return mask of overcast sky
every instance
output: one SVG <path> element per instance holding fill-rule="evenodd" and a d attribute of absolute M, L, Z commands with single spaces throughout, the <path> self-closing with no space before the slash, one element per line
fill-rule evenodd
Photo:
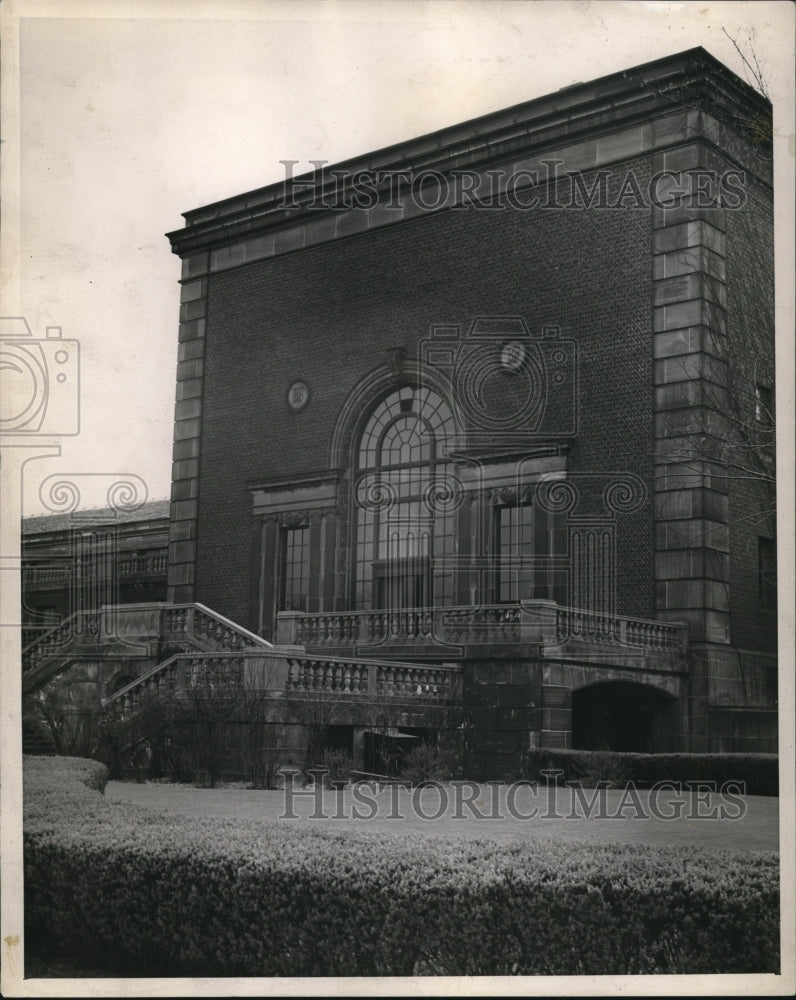
<path fill-rule="evenodd" d="M 169 492 L 180 267 L 163 233 L 181 227 L 181 212 L 282 179 L 284 159 L 337 161 L 701 44 L 740 75 L 743 67 L 721 27 L 736 35 L 755 29 L 755 47 L 774 99 L 793 97 L 793 7 L 787 3 L 701 3 L 433 2 L 279 2 L 275 0 L 78 3 L 29 0 L 4 9 L 20 16 L 18 27 L 19 143 L 9 114 L 5 135 L 4 315 L 24 315 L 38 337 L 52 324 L 81 341 L 81 434 L 63 441 L 61 457 L 29 464 L 24 513 L 39 514 L 38 483 L 53 472 L 129 472 L 144 477 L 152 499 Z M 5 30 L 5 111 L 14 95 L 8 83 L 14 34 Z M 18 204 L 7 186 L 18 153 L 21 178 Z M 17 269 L 11 250 L 15 231 L 20 251 Z M 89 506 L 102 499 L 86 492 Z"/>

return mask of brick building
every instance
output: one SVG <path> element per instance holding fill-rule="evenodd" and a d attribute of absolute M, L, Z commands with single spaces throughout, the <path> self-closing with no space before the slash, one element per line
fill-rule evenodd
<path fill-rule="evenodd" d="M 353 649 L 462 665 L 466 692 L 482 717 L 485 750 L 514 728 L 549 745 L 677 746 L 698 749 L 775 749 L 775 551 L 765 447 L 773 389 L 773 257 L 769 104 L 704 51 L 698 48 L 326 169 L 185 214 L 185 227 L 168 235 L 183 264 L 169 579 L 173 600 L 198 599 L 267 638 L 340 653 Z M 671 656 L 674 639 L 627 641 L 645 622 L 682 623 L 684 660 Z"/>
<path fill-rule="evenodd" d="M 500 776 L 530 746 L 641 750 L 776 751 L 776 581 L 773 521 L 773 220 L 769 103 L 702 49 L 694 49 L 327 168 L 186 213 L 184 227 L 168 235 L 182 269 L 168 578 L 170 602 L 200 604 L 275 646 L 289 658 L 288 688 L 353 694 L 364 676 L 381 691 L 454 690 L 467 715 L 472 773 Z M 356 757 L 366 724 L 351 711 L 350 738 Z M 408 731 L 424 722 L 418 713 L 395 717 Z"/>
<path fill-rule="evenodd" d="M 163 601 L 166 597 L 169 516 L 169 501 L 149 501 L 130 510 L 109 508 L 49 514 L 24 519 L 22 526 L 22 604 L 23 628 L 31 632 L 51 627 L 83 607 L 98 607 L 105 604 Z"/>

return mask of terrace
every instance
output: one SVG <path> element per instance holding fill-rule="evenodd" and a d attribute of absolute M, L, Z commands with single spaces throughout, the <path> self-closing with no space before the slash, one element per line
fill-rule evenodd
<path fill-rule="evenodd" d="M 308 652 L 349 653 L 353 651 L 362 654 L 378 649 L 387 654 L 411 650 L 413 654 L 426 657 L 465 655 L 476 647 L 489 647 L 492 653 L 500 652 L 502 647 L 516 655 L 521 647 L 534 646 L 536 654 L 551 658 L 571 655 L 637 659 L 641 656 L 654 661 L 656 666 L 678 668 L 687 651 L 688 626 L 680 623 L 653 621 L 570 608 L 548 601 L 525 601 L 514 604 L 311 613 L 284 611 L 277 615 L 276 643 L 303 646 Z"/>

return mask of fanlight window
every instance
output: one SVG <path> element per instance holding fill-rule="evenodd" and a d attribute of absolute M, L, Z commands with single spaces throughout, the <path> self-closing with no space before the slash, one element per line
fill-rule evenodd
<path fill-rule="evenodd" d="M 355 601 L 357 607 L 395 609 L 454 603 L 454 514 L 459 498 L 451 463 L 446 460 L 447 448 L 455 433 L 451 410 L 439 394 L 426 387 L 405 386 L 393 391 L 376 406 L 364 429 L 359 446 L 355 488 L 356 548 Z"/>

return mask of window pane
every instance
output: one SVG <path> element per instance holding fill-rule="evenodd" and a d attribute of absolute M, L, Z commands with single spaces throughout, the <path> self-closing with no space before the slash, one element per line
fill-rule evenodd
<path fill-rule="evenodd" d="M 306 611 L 308 602 L 309 576 L 309 526 L 285 529 L 284 545 L 283 599 L 282 606 L 284 610 L 293 610 Z"/>
<path fill-rule="evenodd" d="M 391 607 L 396 602 L 429 600 L 431 588 L 431 555 L 438 557 L 454 551 L 452 524 L 448 515 L 426 499 L 424 490 L 433 481 L 445 475 L 448 467 L 435 459 L 446 451 L 444 438 L 454 435 L 453 420 L 447 403 L 432 389 L 406 386 L 395 390 L 376 406 L 364 430 L 358 452 L 360 467 L 374 470 L 381 481 L 389 483 L 398 501 L 389 507 L 374 510 L 369 521 L 364 510 L 356 508 L 356 556 L 354 596 L 358 607 L 368 606 L 371 600 L 388 600 Z M 450 602 L 454 595 L 453 574 L 442 572 L 435 599 Z"/>

